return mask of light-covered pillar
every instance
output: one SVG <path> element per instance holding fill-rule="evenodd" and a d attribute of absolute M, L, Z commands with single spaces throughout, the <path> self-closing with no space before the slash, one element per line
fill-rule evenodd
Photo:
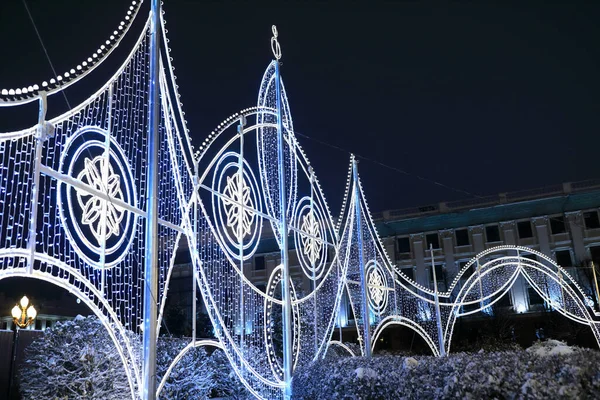
<path fill-rule="evenodd" d="M 540 252 L 541 252 L 549 257 L 553 256 L 552 255 L 550 247 L 549 239 L 548 220 L 548 216 L 541 216 L 532 218 L 532 222 L 535 226 Z"/>
<path fill-rule="evenodd" d="M 446 269 L 446 277 L 447 282 L 452 282 L 454 278 L 458 273 L 458 268 L 455 262 L 454 251 L 454 231 L 451 229 L 446 229 L 439 232 L 440 236 L 442 239 L 442 247 L 444 254 Z M 449 290 L 446 287 L 445 290 Z"/>
<path fill-rule="evenodd" d="M 577 265 L 584 261 L 587 257 L 587 255 L 584 243 L 584 233 L 583 228 L 584 226 L 583 215 L 581 211 L 574 212 L 565 213 L 565 215 L 569 225 L 569 231 L 571 235 L 572 243 L 575 255 L 575 264 Z"/>
<path fill-rule="evenodd" d="M 416 262 L 415 281 L 423 286 L 428 287 L 428 278 L 424 260 L 424 233 L 419 233 L 417 234 L 411 234 L 410 239 L 412 243 L 415 262 Z"/>

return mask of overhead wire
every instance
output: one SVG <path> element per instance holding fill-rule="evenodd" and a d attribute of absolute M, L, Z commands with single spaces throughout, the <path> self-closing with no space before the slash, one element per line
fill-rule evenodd
<path fill-rule="evenodd" d="M 384 168 L 389 169 L 407 176 L 411 176 L 417 179 L 458 193 L 465 194 L 472 197 L 479 198 L 483 198 L 483 196 L 475 194 L 466 190 L 459 188 L 457 188 L 423 176 L 409 172 L 400 168 L 383 163 L 382 162 L 349 150 L 347 149 L 307 135 L 294 130 L 294 134 L 316 142 L 329 147 L 345 153 L 352 154 L 357 158 L 370 162 Z"/>

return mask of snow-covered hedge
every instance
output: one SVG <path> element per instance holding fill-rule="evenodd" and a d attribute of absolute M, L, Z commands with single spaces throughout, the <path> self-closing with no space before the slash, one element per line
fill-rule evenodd
<path fill-rule="evenodd" d="M 369 360 L 361 357 L 353 358 L 333 358 L 316 362 L 296 372 L 293 381 L 293 391 L 295 399 L 435 399 L 468 398 L 476 399 L 491 398 L 600 398 L 600 352 L 593 350 L 567 347 L 561 342 L 550 341 L 537 344 L 526 351 L 463 353 L 451 354 L 445 358 L 437 358 L 430 356 L 409 357 L 393 356 L 376 356 Z"/>
<path fill-rule="evenodd" d="M 26 360 L 19 372 L 20 390 L 23 399 L 73 399 L 77 398 L 88 399 L 98 398 L 109 399 L 120 399 L 130 395 L 130 389 L 122 362 L 107 331 L 97 318 L 77 317 L 75 320 L 57 324 L 26 348 Z"/>
<path fill-rule="evenodd" d="M 78 317 L 74 320 L 58 323 L 30 345 L 26 350 L 27 360 L 19 372 L 20 388 L 23 399 L 126 399 L 131 397 L 128 382 L 121 360 L 107 331 L 96 317 Z M 203 348 L 196 348 L 189 351 L 173 369 L 161 393 L 162 399 L 203 399 L 213 397 L 242 397 L 248 394 L 232 371 L 225 355 L 221 350 L 215 350 L 210 354 Z M 190 339 L 162 337 L 158 340 L 157 353 L 157 383 L 160 382 L 171 362 L 188 343 Z M 130 338 L 138 364 L 141 364 L 141 342 L 137 335 L 132 332 Z"/>

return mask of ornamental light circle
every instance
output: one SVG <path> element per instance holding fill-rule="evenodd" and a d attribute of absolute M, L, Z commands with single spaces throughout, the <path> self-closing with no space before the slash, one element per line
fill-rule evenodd
<path fill-rule="evenodd" d="M 138 216 L 111 201 L 117 200 L 137 208 L 137 193 L 133 176 L 127 158 L 118 143 L 110 136 L 109 141 L 109 156 L 106 160 L 106 138 L 109 133 L 97 127 L 84 127 L 76 132 L 67 140 L 60 158 L 59 172 L 73 179 L 109 196 L 109 201 L 100 198 L 88 191 L 59 180 L 58 186 L 57 203 L 62 224 L 70 244 L 81 258 L 90 265 L 97 268 L 110 268 L 124 259 L 133 241 Z M 106 242 L 103 248 L 103 235 Z M 104 263 L 101 262 L 104 254 Z"/>
<path fill-rule="evenodd" d="M 308 196 L 305 196 L 298 202 L 295 213 L 294 222 L 295 225 L 294 236 L 295 247 L 297 251 L 298 260 L 306 276 L 312 280 L 317 280 L 321 278 L 325 270 L 324 266 L 327 260 L 327 252 L 326 235 L 327 229 L 326 229 L 324 213 L 317 203 Z"/>
<path fill-rule="evenodd" d="M 388 300 L 388 282 L 386 276 L 378 262 L 375 260 L 370 260 L 366 266 L 366 274 L 365 274 L 368 291 L 367 292 L 369 305 L 372 311 L 377 314 L 380 314 L 384 312 L 387 306 Z"/>
<path fill-rule="evenodd" d="M 240 155 L 235 152 L 226 152 L 221 157 L 216 165 L 213 176 L 212 187 L 213 194 L 212 199 L 213 214 L 216 221 L 216 231 L 227 252 L 234 258 L 238 260 L 247 260 L 254 254 L 260 241 L 262 225 L 260 187 L 249 165 L 246 160 L 242 160 L 242 171 L 240 175 Z"/>

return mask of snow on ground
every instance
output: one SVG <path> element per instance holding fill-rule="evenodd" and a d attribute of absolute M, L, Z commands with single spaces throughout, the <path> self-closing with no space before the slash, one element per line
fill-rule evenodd
<path fill-rule="evenodd" d="M 573 353 L 574 349 L 573 347 L 567 345 L 563 342 L 556 340 L 548 340 L 543 342 L 537 342 L 532 346 L 526 350 L 526 351 L 537 355 L 541 357 L 556 355 L 565 355 Z"/>

